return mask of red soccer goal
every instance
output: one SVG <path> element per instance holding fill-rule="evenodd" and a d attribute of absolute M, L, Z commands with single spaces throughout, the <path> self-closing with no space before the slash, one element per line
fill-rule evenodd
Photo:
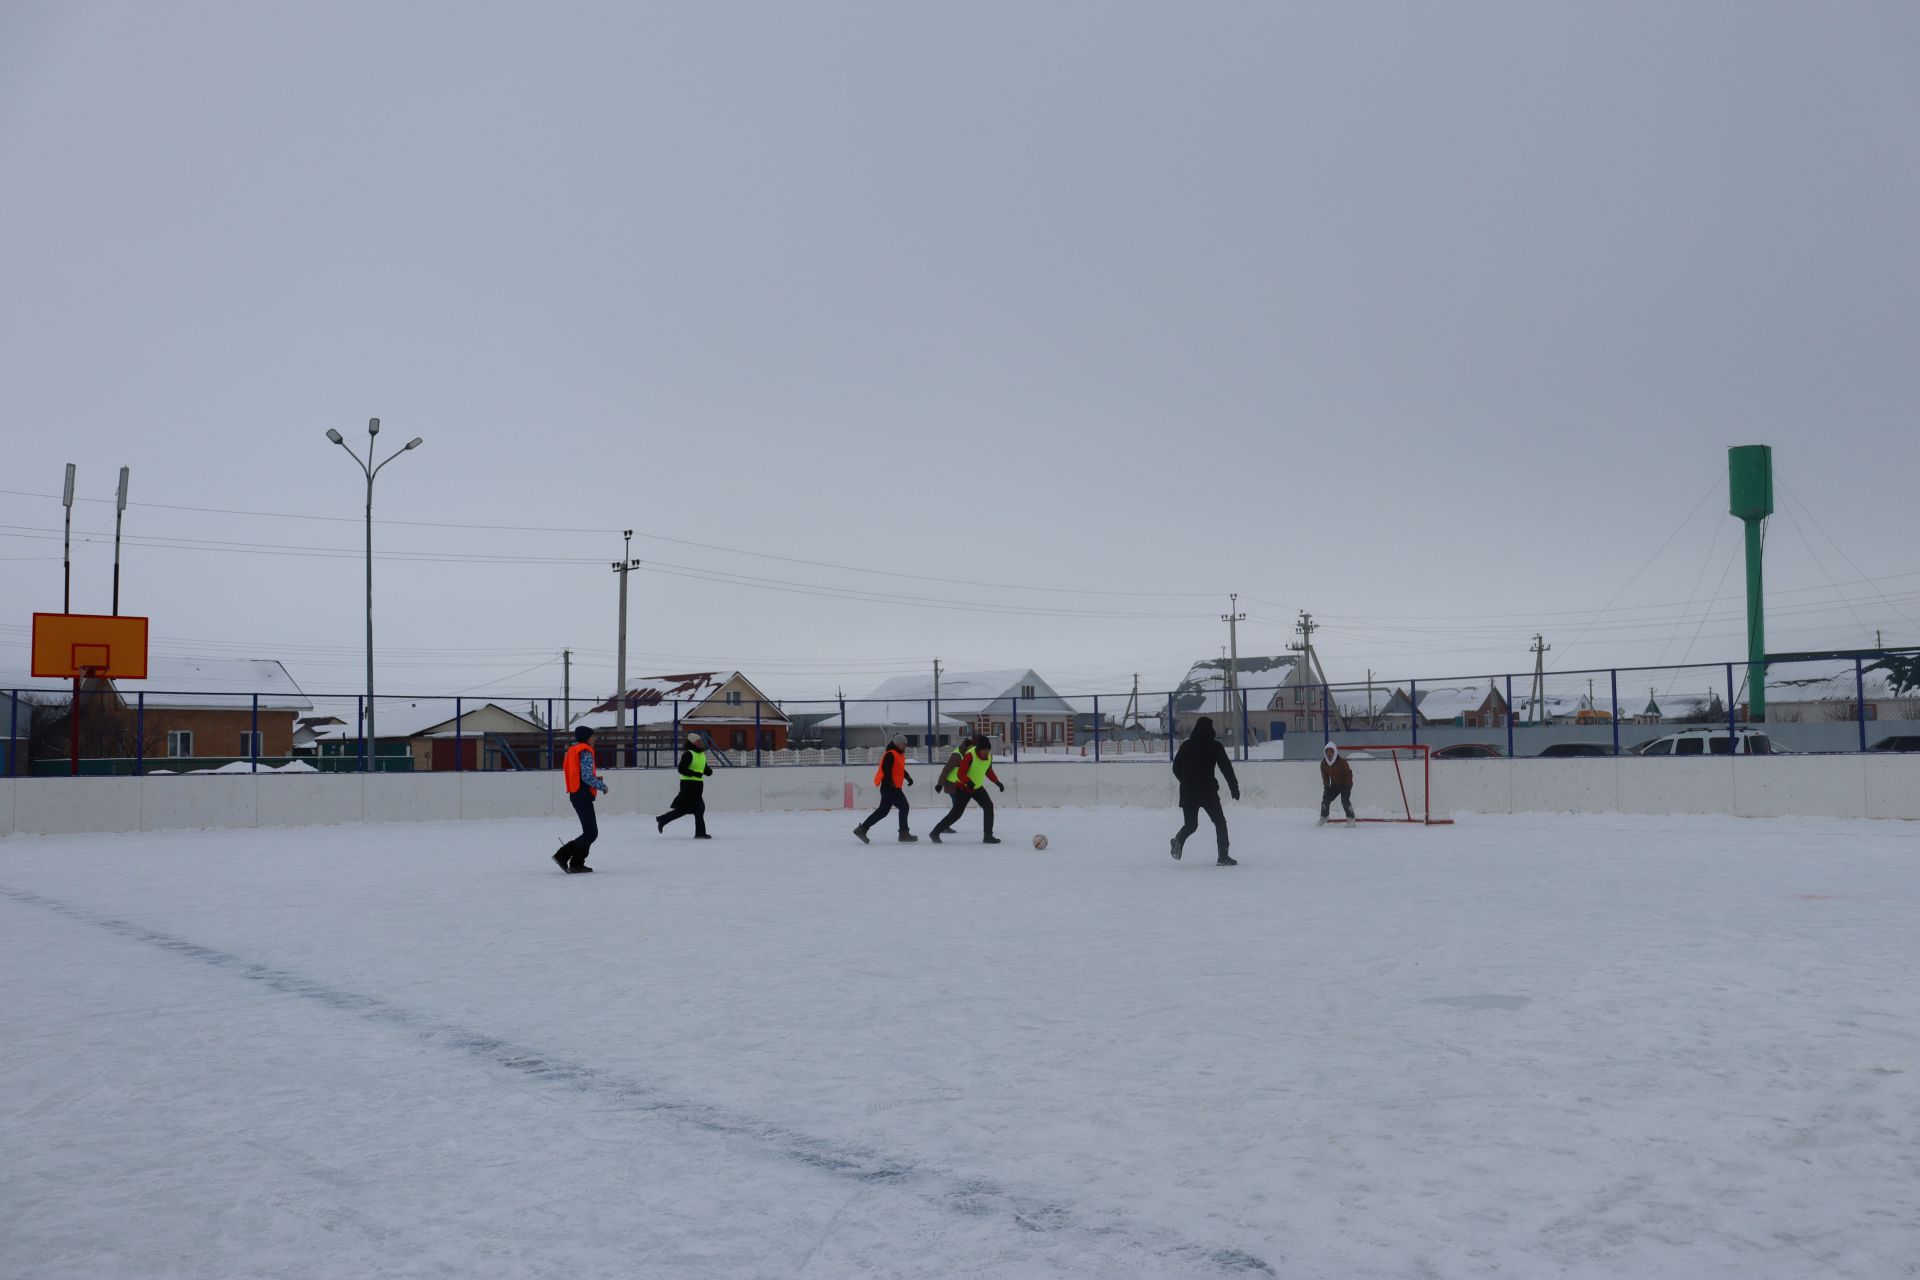
<path fill-rule="evenodd" d="M 1386 810 L 1386 816 L 1359 816 L 1357 822 L 1452 825 L 1453 819 L 1433 816 L 1435 800 L 1429 746 L 1422 744 L 1358 744 L 1351 746 L 1339 745 L 1341 755 L 1354 768 L 1356 802 Z"/>

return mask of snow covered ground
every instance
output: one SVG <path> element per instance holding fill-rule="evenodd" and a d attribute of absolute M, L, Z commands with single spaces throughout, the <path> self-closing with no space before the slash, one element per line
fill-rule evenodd
<path fill-rule="evenodd" d="M 847 813 L 716 815 L 712 843 L 610 818 L 590 876 L 562 877 L 547 858 L 563 825 L 547 821 L 8 839 L 0 844 L 0 1275 L 26 1277 L 921 1277 L 1914 1276 L 1920 1253 L 1920 834 L 1912 825 L 1821 820 L 1465 817 L 1454 828 L 1314 829 L 1301 813 L 1231 809 L 1241 868 L 1215 869 L 1205 827 L 1178 865 L 1166 856 L 1169 813 L 1072 809 L 1003 812 L 1004 845 L 854 843 Z"/>

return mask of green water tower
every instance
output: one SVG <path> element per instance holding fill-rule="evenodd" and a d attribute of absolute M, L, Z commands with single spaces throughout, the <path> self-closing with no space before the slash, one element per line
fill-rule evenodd
<path fill-rule="evenodd" d="M 1765 721 L 1766 672 L 1764 628 L 1763 559 L 1763 522 L 1774 510 L 1770 445 L 1748 445 L 1729 448 L 1730 513 L 1745 524 L 1749 669 L 1748 673 L 1749 717 L 1752 722 Z"/>

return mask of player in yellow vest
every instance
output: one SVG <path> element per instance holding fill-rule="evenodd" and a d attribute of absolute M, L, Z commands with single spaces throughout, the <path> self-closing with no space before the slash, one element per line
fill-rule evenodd
<path fill-rule="evenodd" d="M 991 798 L 986 792 L 985 783 L 990 782 L 1004 793 L 1004 786 L 993 771 L 990 740 L 982 733 L 972 739 L 958 766 L 950 771 L 944 785 L 952 801 L 951 811 L 928 833 L 933 843 L 941 843 L 942 834 L 950 831 L 970 800 L 983 810 L 983 843 L 996 844 L 1001 842 L 993 835 L 994 807 Z"/>
<path fill-rule="evenodd" d="M 567 750 L 563 764 L 563 776 L 569 799 L 581 824 L 583 834 L 561 846 L 553 855 L 554 862 L 566 873 L 582 873 L 594 871 L 584 862 L 598 834 L 595 810 L 595 792 L 605 794 L 608 788 L 598 775 L 591 741 L 594 731 L 583 724 L 575 729 L 575 744 Z"/>
<path fill-rule="evenodd" d="M 690 732 L 687 736 L 687 746 L 678 761 L 679 790 L 669 810 L 656 818 L 657 830 L 662 832 L 669 823 L 689 814 L 695 817 L 695 839 L 711 839 L 705 825 L 704 780 L 714 772 L 708 760 L 707 743 L 699 732 Z"/>

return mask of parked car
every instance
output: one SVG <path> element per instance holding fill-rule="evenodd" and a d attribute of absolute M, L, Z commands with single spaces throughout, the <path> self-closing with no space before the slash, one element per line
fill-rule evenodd
<path fill-rule="evenodd" d="M 1600 757 L 1614 755 L 1611 744 L 1588 742 L 1562 742 L 1548 745 L 1537 754 L 1543 758 Z"/>
<path fill-rule="evenodd" d="M 1724 756 L 1734 754 L 1777 754 L 1766 732 L 1743 728 L 1731 739 L 1727 730 L 1716 727 L 1684 730 L 1654 739 L 1635 748 L 1633 754 L 1647 756 Z"/>
<path fill-rule="evenodd" d="M 1503 758 L 1505 753 L 1490 744 L 1472 743 L 1446 745 L 1430 752 L 1432 759 L 1470 759 Z"/>
<path fill-rule="evenodd" d="M 1881 739 L 1873 744 L 1868 750 L 1875 752 L 1898 752 L 1903 753 L 1920 752 L 1920 736 L 1908 735 L 1893 735 Z"/>

